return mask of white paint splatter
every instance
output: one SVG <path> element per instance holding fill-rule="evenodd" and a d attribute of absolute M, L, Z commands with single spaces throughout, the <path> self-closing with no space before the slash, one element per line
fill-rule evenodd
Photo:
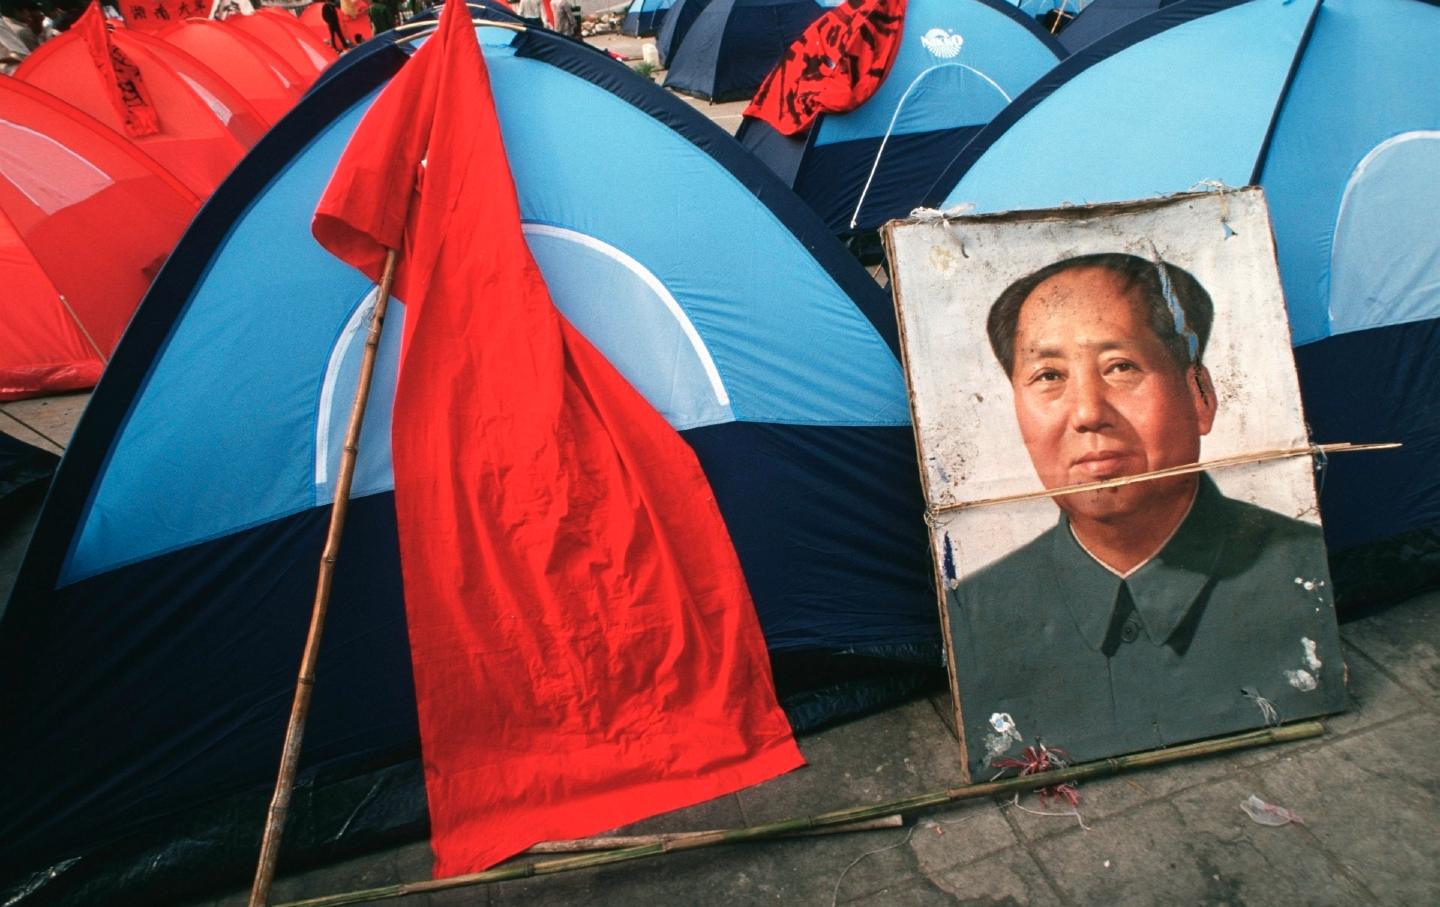
<path fill-rule="evenodd" d="M 1322 663 L 1317 654 L 1317 646 L 1316 642 L 1308 638 L 1302 637 L 1301 642 L 1304 652 L 1305 662 L 1311 672 L 1316 673 L 1321 669 Z"/>
<path fill-rule="evenodd" d="M 986 750 L 990 760 L 1000 757 L 1014 744 L 1022 742 L 1022 737 L 1010 713 L 993 713 L 988 721 L 995 733 L 986 735 Z"/>
<path fill-rule="evenodd" d="M 1313 691 L 1318 688 L 1318 683 L 1314 676 L 1304 669 L 1299 670 L 1289 671 L 1284 672 L 1287 679 L 1291 686 L 1301 691 L 1306 692 Z"/>

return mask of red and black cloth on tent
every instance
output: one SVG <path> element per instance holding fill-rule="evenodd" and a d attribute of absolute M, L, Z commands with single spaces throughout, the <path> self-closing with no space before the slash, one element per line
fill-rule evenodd
<path fill-rule="evenodd" d="M 806 130 L 821 113 L 850 111 L 866 101 L 879 88 L 894 61 L 902 35 L 906 0 L 848 0 L 819 17 L 787 50 L 783 58 L 758 89 L 742 115 L 765 120 L 784 135 L 795 135 Z"/>
<path fill-rule="evenodd" d="M 200 197 L 207 197 L 266 131 L 258 113 L 222 80 L 196 61 L 178 58 L 167 45 L 123 28 L 108 32 L 97 6 L 91 6 L 68 32 L 42 45 L 16 70 L 14 77 L 60 98 L 122 134 Z M 96 66 L 97 55 L 101 61 L 124 60 L 124 64 Z"/>
<path fill-rule="evenodd" d="M 556 309 L 525 241 L 485 65 L 463 0 L 449 0 L 437 31 L 382 93 L 354 134 L 316 213 L 313 231 L 323 245 L 376 280 L 387 248 L 401 249 L 394 291 L 406 308 L 392 424 L 395 512 L 437 877 L 480 870 L 541 840 L 582 836 L 732 792 L 796 767 L 803 761 L 776 700 L 765 645 L 738 560 L 711 489 L 691 449 L 653 408 Z"/>
<path fill-rule="evenodd" d="M 272 8 L 259 10 L 251 15 L 235 15 L 222 20 L 222 24 L 245 33 L 261 41 L 286 60 L 299 75 L 307 88 L 339 54 L 326 43 L 319 39 L 293 15 L 287 12 Z"/>
<path fill-rule="evenodd" d="M 54 97 L 13 78 L 0 78 L 0 271 L 5 281 L 0 328 L 0 401 L 93 386 L 145 290 L 199 207 L 200 200 L 128 140 Z"/>
<path fill-rule="evenodd" d="M 312 79 L 301 76 L 284 58 L 250 35 L 217 21 L 193 19 L 169 27 L 156 34 L 160 39 L 203 61 L 246 98 L 268 126 L 274 124 L 295 105 Z"/>

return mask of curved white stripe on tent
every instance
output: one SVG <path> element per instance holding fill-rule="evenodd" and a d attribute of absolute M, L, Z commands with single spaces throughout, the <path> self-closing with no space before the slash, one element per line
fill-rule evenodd
<path fill-rule="evenodd" d="M 994 139 L 943 200 L 944 209 L 967 201 L 983 212 L 1121 200 L 1182 191 L 1208 179 L 1239 187 L 1249 183 L 1288 77 L 1319 0 L 1255 0 L 1185 22 L 1106 58 L 1102 41 L 1071 58 L 1055 72 L 1100 61 L 1054 86 L 1045 78 L 1031 91 L 1050 91 Z M 1117 124 L 1123 122 L 1124 142 L 1145 153 L 1126 156 L 1126 167 L 1113 166 Z M 1170 14 L 1168 10 L 1130 27 Z"/>
<path fill-rule="evenodd" d="M 1329 314 L 1331 335 L 1381 326 L 1440 318 L 1440 179 L 1440 130 L 1411 131 L 1380 143 L 1357 165 L 1345 188 L 1336 222 L 1330 264 Z M 1428 237 L 1432 242 L 1416 242 L 1417 237 Z"/>
<path fill-rule="evenodd" d="M 998 114 L 1012 99 L 1000 85 L 985 73 L 963 63 L 944 63 L 929 68 L 919 74 L 906 88 L 898 102 L 882 138 L 850 219 L 850 227 L 855 228 L 860 220 L 871 185 L 882 164 L 889 139 L 894 135 L 912 134 L 926 129 L 935 109 L 943 109 L 955 116 L 956 122 L 986 123 Z"/>
<path fill-rule="evenodd" d="M 373 287 L 356 306 L 331 351 L 317 405 L 315 444 L 315 504 L 329 503 L 335 497 L 332 477 L 337 476 L 356 386 L 377 294 Z M 391 413 L 398 371 L 399 349 L 406 313 L 404 302 L 393 297 L 387 306 L 386 327 L 377 350 L 371 390 L 360 440 L 351 492 L 355 497 L 391 490 L 394 486 L 390 444 Z"/>
<path fill-rule="evenodd" d="M 481 29 L 507 147 L 566 148 L 568 155 L 515 155 L 511 161 L 524 219 L 583 234 L 636 260 L 666 288 L 700 336 L 729 397 L 728 419 L 792 424 L 904 426 L 908 421 L 902 372 L 885 341 L 799 240 L 735 178 L 674 131 L 588 81 L 495 44 L 494 29 Z M 307 510 L 326 498 L 329 489 L 316 486 L 318 421 L 338 419 L 351 403 L 344 379 L 321 411 L 320 398 L 337 339 L 371 284 L 321 250 L 308 231 L 314 204 L 372 95 L 335 119 L 253 202 L 189 301 L 122 428 L 61 575 L 64 584 L 152 556 Z M 609 176 L 557 180 L 554 169 L 574 160 L 607 162 Z M 613 185 L 631 186 L 631 208 L 649 217 L 613 217 Z M 594 340 L 608 356 L 625 362 L 627 337 L 614 330 Z M 586 287 L 559 271 L 554 278 L 556 303 Z M 244 414 L 262 396 L 281 418 L 247 422 Z M 381 487 L 382 464 L 367 465 L 365 487 Z M 704 422 L 727 416 L 714 408 L 687 414 Z M 655 367 L 682 375 L 672 354 Z M 158 466 L 203 461 L 209 471 Z M 361 440 L 368 449 L 389 446 L 378 438 Z M 176 498 L 190 501 L 182 512 L 171 506 Z"/>
<path fill-rule="evenodd" d="M 692 321 L 663 282 L 634 258 L 604 241 L 572 230 L 545 224 L 525 223 L 523 228 L 532 252 L 541 267 L 557 307 L 595 344 L 604 350 L 613 365 L 679 430 L 733 420 L 729 398 L 715 362 Z"/>

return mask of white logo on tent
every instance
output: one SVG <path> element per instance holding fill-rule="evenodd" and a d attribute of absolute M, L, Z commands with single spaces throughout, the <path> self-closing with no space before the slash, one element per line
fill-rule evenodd
<path fill-rule="evenodd" d="M 952 31 L 937 27 L 929 30 L 921 38 L 922 45 L 933 55 L 939 58 L 946 59 L 954 58 L 960 53 L 964 40 L 962 36 Z"/>

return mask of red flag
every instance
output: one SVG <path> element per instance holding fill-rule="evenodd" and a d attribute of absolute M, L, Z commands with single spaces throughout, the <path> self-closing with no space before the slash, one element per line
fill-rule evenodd
<path fill-rule="evenodd" d="M 582 836 L 728 793 L 803 763 L 775 699 L 767 654 L 740 567 L 710 488 L 691 450 L 663 419 L 556 310 L 525 242 L 483 59 L 464 3 L 450 0 L 437 30 L 376 101 L 357 129 L 315 214 L 314 234 L 323 245 L 376 280 L 388 247 L 401 249 L 394 294 L 407 306 L 392 427 L 396 514 L 437 877 L 480 870 L 541 840 Z"/>
<path fill-rule="evenodd" d="M 819 17 L 791 46 L 754 95 L 743 115 L 765 120 L 784 135 L 803 133 L 821 113 L 850 111 L 866 101 L 876 91 L 895 60 L 902 34 L 906 0 L 848 0 Z"/>
<path fill-rule="evenodd" d="M 159 133 L 158 118 L 139 68 L 118 48 L 111 42 L 107 26 L 97 2 L 90 5 L 74 24 L 73 29 L 82 34 L 94 64 L 101 73 L 106 92 L 124 126 L 125 133 L 132 137 L 141 137 Z"/>

